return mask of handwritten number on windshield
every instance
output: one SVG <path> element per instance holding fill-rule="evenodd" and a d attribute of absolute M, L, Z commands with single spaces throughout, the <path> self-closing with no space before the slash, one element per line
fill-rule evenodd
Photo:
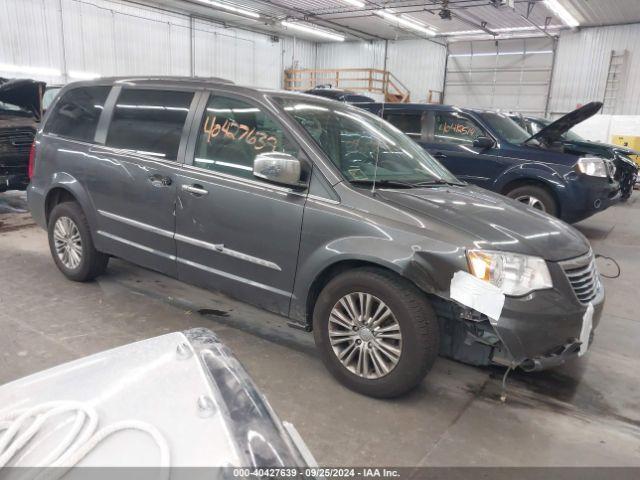
<path fill-rule="evenodd" d="M 226 138 L 238 142 L 242 141 L 259 151 L 271 146 L 271 151 L 275 151 L 278 143 L 276 136 L 268 136 L 268 134 L 232 120 L 227 119 L 221 124 L 216 122 L 217 116 L 207 116 L 204 125 L 204 131 L 207 135 L 207 143 L 211 143 L 213 139 L 218 138 L 222 134 L 222 138 Z"/>

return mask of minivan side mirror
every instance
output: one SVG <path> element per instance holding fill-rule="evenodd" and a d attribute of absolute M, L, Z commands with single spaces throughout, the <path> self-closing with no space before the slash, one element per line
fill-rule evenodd
<path fill-rule="evenodd" d="M 302 179 L 302 168 L 301 161 L 295 157 L 289 154 L 280 152 L 268 152 L 257 155 L 254 160 L 253 167 L 253 175 L 266 181 L 294 188 L 303 188 L 306 186 Z"/>
<path fill-rule="evenodd" d="M 477 138 L 476 138 L 473 143 L 473 147 L 485 150 L 494 146 L 494 140 L 488 137 L 482 136 Z"/>

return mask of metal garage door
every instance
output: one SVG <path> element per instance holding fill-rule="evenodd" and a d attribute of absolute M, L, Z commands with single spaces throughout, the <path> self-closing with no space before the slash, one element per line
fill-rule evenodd
<path fill-rule="evenodd" d="M 444 103 L 462 106 L 510 110 L 539 115 L 544 115 L 547 109 L 547 101 L 552 72 L 554 52 L 554 41 L 548 38 L 530 38 L 528 39 L 513 39 L 498 41 L 455 42 L 450 44 L 446 73 Z"/>

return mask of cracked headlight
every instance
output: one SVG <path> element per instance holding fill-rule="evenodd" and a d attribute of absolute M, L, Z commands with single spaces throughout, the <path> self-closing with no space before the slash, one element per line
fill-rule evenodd
<path fill-rule="evenodd" d="M 579 172 L 589 176 L 602 177 L 608 177 L 607 167 L 604 160 L 602 158 L 590 157 L 586 157 L 584 158 L 580 158 L 576 164 L 576 168 Z"/>
<path fill-rule="evenodd" d="M 466 254 L 470 273 L 480 279 L 488 282 L 499 288 L 505 295 L 520 296 L 538 290 L 552 288 L 553 284 L 545 260 L 539 257 L 497 251 L 475 250 L 469 250 Z"/>

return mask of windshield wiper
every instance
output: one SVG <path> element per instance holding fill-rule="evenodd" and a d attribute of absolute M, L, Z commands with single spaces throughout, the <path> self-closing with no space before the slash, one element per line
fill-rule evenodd
<path fill-rule="evenodd" d="M 411 184 L 416 187 L 426 187 L 442 185 L 455 186 L 463 186 L 467 183 L 459 182 L 449 182 L 443 179 L 435 179 L 433 180 L 420 182 Z"/>
<path fill-rule="evenodd" d="M 410 188 L 414 188 L 415 184 L 398 180 L 377 179 L 375 182 L 375 185 L 381 187 L 389 187 Z M 368 180 L 360 179 L 354 179 L 349 182 L 356 185 L 373 185 L 374 181 L 367 179 Z"/>

